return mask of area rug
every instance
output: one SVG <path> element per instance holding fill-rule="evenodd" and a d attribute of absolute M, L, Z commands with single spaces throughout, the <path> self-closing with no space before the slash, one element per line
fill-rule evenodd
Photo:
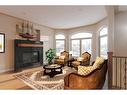
<path fill-rule="evenodd" d="M 60 90 L 64 89 L 64 77 L 68 74 L 75 71 L 76 70 L 69 67 L 64 67 L 63 69 L 63 73 L 61 74 L 56 75 L 52 78 L 49 78 L 51 77 L 47 75 L 43 75 L 44 70 L 42 67 L 42 70 L 40 70 L 32 72 L 19 73 L 14 75 L 15 77 L 19 79 L 32 88 L 36 90 Z"/>

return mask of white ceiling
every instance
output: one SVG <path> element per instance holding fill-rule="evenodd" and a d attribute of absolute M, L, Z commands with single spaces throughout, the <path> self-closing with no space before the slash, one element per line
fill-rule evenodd
<path fill-rule="evenodd" d="M 107 16 L 106 11 L 104 6 L 89 6 L 83 5 L 85 6 L 0 6 L 0 12 L 16 17 L 23 19 L 25 19 L 42 25 L 57 29 L 64 29 L 77 27 L 82 26 L 88 25 L 96 23 L 101 20 Z"/>

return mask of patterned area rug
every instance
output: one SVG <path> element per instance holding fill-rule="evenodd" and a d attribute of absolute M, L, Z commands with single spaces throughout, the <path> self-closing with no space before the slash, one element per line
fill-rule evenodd
<path fill-rule="evenodd" d="M 63 67 L 65 68 L 61 68 L 63 69 L 63 73 L 62 74 L 58 74 L 53 77 L 54 78 L 49 78 L 51 77 L 47 75 L 43 75 L 43 73 L 44 69 L 42 68 L 41 72 L 40 70 L 33 72 L 29 72 L 21 73 L 14 75 L 15 77 L 21 80 L 26 84 L 32 88 L 36 90 L 60 90 L 64 89 L 64 77 L 68 74 L 76 70 L 69 67 Z"/>

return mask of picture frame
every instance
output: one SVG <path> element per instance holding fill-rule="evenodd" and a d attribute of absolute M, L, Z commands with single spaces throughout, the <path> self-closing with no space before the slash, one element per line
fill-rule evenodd
<path fill-rule="evenodd" d="M 5 53 L 5 34 L 4 33 L 0 33 L 0 53 Z"/>

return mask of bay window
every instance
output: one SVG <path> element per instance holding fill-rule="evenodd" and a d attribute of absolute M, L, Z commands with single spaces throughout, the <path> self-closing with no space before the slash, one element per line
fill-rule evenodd
<path fill-rule="evenodd" d="M 82 53 L 86 51 L 90 53 L 91 55 L 92 51 L 91 47 L 92 41 L 92 34 L 90 33 L 78 33 L 71 36 L 71 44 L 72 56 L 77 57 L 81 55 Z"/>
<path fill-rule="evenodd" d="M 61 52 L 65 50 L 65 36 L 61 34 L 59 34 L 55 36 L 56 42 L 56 55 L 60 55 L 60 51 Z"/>
<path fill-rule="evenodd" d="M 101 29 L 100 34 L 100 56 L 105 57 L 103 58 L 107 58 L 108 45 L 107 41 L 108 43 L 108 30 L 105 26 L 105 28 Z"/>

